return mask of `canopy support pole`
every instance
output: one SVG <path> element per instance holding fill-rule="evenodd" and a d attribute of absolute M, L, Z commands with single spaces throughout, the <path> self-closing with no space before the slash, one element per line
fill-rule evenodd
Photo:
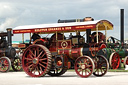
<path fill-rule="evenodd" d="M 30 34 L 30 41 L 31 39 L 31 32 Z"/>
<path fill-rule="evenodd" d="M 105 41 L 107 44 L 107 26 L 105 26 Z"/>
<path fill-rule="evenodd" d="M 22 43 L 24 43 L 24 33 L 22 33 Z"/>
<path fill-rule="evenodd" d="M 56 33 L 56 42 L 58 39 L 57 30 Z"/>
<path fill-rule="evenodd" d="M 97 40 L 97 44 L 98 42 L 98 24 L 96 27 L 96 35 L 97 37 L 96 36 Z"/>

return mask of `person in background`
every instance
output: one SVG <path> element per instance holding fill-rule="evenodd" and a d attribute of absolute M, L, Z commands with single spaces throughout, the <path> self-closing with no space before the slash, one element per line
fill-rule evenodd
<path fill-rule="evenodd" d="M 41 38 L 39 34 L 37 33 L 33 33 L 32 38 L 31 36 L 32 41 L 36 41 L 34 40 L 39 39 Z"/>

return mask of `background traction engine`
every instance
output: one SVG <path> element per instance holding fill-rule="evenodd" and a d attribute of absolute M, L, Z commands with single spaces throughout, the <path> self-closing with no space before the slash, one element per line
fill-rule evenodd
<path fill-rule="evenodd" d="M 120 40 L 117 39 L 111 36 L 107 39 L 108 43 L 107 44 L 107 48 L 105 48 L 99 51 L 99 54 L 101 54 L 105 56 L 108 60 L 111 68 L 114 69 L 119 69 L 117 68 L 121 67 L 121 63 L 125 64 L 124 65 L 125 68 L 125 65 L 128 65 L 128 44 L 124 43 L 124 9 L 121 9 L 120 14 Z"/>
<path fill-rule="evenodd" d="M 111 68 L 113 69 L 117 69 L 121 67 L 121 63 L 123 63 L 124 67 L 126 65 L 128 65 L 128 44 L 122 44 L 121 41 L 111 36 L 111 37 L 108 38 L 109 43 L 107 43 L 107 48 L 105 48 L 99 51 L 99 54 L 101 54 L 105 56 L 108 60 Z"/>
<path fill-rule="evenodd" d="M 8 70 L 9 72 L 11 65 L 14 71 L 18 71 L 21 70 L 21 61 L 18 57 L 14 56 L 16 55 L 16 51 L 15 48 L 12 47 L 12 38 L 11 40 L 12 36 L 12 32 L 11 34 L 12 29 L 8 28 L 7 31 L 8 32 L 4 32 L 0 33 L 0 72 L 8 72 Z M 7 42 L 6 40 L 6 36 L 8 40 Z"/>
<path fill-rule="evenodd" d="M 64 35 L 60 33 L 56 33 L 52 35 L 50 39 L 46 39 L 46 42 L 45 42 L 40 39 L 41 40 L 36 40 L 33 45 L 31 45 L 28 47 L 26 49 L 23 54 L 22 61 L 22 65 L 24 70 L 29 76 L 33 77 L 37 77 L 44 76 L 47 74 L 51 76 L 59 76 L 63 74 L 73 65 L 77 74 L 81 77 L 88 77 L 92 74 L 94 74 L 96 76 L 101 76 L 105 75 L 108 69 L 108 62 L 104 56 L 98 55 L 92 56 L 90 52 L 96 49 L 97 49 L 97 52 L 100 48 L 99 45 L 95 45 L 95 49 L 93 46 L 91 48 L 86 42 L 85 44 L 84 39 L 83 37 L 79 35 L 73 36 L 68 39 L 66 39 Z M 42 42 L 43 44 L 40 43 Z"/>

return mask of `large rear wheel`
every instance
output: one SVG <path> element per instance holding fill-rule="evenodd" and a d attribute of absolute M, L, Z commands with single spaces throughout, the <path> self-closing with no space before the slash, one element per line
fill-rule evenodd
<path fill-rule="evenodd" d="M 35 45 L 37 44 L 29 46 L 25 51 L 24 51 L 22 59 L 22 65 L 23 69 L 29 76 L 34 77 L 38 77 L 46 75 L 50 70 L 51 66 L 51 60 L 52 60 L 50 51 L 44 46 L 42 45 Z"/>

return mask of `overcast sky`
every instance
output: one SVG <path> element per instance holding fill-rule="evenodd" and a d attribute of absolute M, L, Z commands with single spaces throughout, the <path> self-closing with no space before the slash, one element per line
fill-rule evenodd
<path fill-rule="evenodd" d="M 105 19 L 113 23 L 114 27 L 114 30 L 110 31 L 108 31 L 108 36 L 113 36 L 119 39 L 120 37 L 120 29 L 119 31 L 120 25 L 120 9 L 124 9 L 125 13 L 125 39 L 128 39 L 128 0 L 0 0 L 0 31 L 5 31 L 6 28 L 11 27 L 13 28 L 17 26 L 24 25 L 44 24 L 49 23 L 56 23 L 58 19 L 81 19 L 85 17 L 92 17 L 96 20 L 103 19 Z M 16 36 L 12 39 L 16 40 L 19 38 L 15 35 L 13 36 Z"/>

